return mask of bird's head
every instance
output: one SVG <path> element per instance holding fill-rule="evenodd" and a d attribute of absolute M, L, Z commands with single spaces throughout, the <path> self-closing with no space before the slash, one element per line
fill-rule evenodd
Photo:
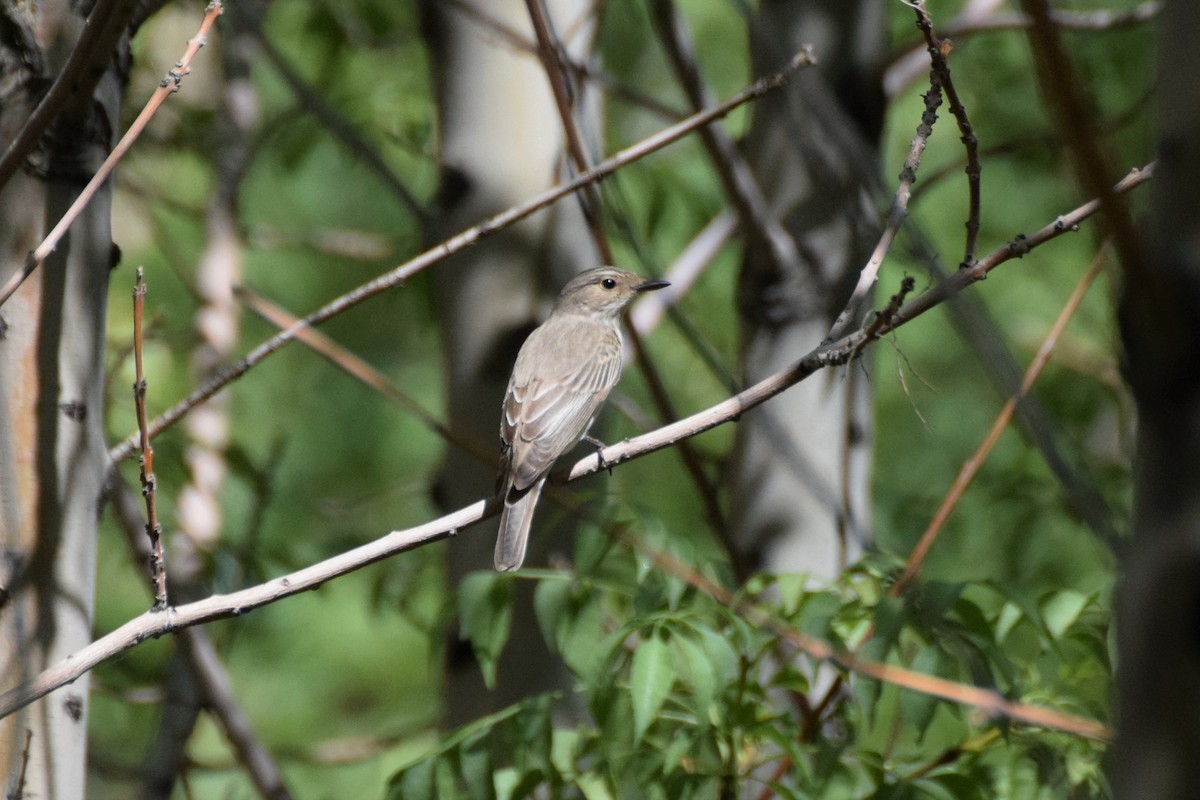
<path fill-rule="evenodd" d="M 555 313 L 573 313 L 610 318 L 618 317 L 626 306 L 642 292 L 660 289 L 670 285 L 666 280 L 646 280 L 634 273 L 616 267 L 604 266 L 581 272 L 563 288 L 555 304 Z"/>

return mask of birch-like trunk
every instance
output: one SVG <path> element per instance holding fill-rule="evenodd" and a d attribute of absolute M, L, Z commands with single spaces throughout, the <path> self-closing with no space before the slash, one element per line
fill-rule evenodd
<path fill-rule="evenodd" d="M 107 282 L 113 260 L 108 191 L 102 190 L 49 259 L 0 310 L 0 624 L 0 689 L 9 689 L 91 641 L 97 516 L 106 456 L 102 432 L 102 383 Z M 0 191 L 0 282 L 13 274 L 61 216 L 108 152 L 117 126 L 121 81 L 111 63 L 93 96 L 65 110 L 26 164 Z M 84 798 L 88 694 L 87 677 L 0 721 L 0 768 L 6 797 Z M 6 149 L 69 54 L 85 22 L 76 3 L 6 4 L 0 29 L 0 149 Z"/>
<path fill-rule="evenodd" d="M 813 45 L 820 68 L 801 72 L 786 89 L 759 100 L 745 144 L 746 155 L 777 218 L 795 239 L 804 269 L 800 275 L 778 267 L 761 247 L 747 246 L 739 286 L 743 382 L 749 385 L 784 367 L 823 340 L 879 234 L 868 190 L 876 183 L 877 141 L 885 105 L 877 71 L 884 48 L 884 5 L 873 2 L 766 0 L 751 27 L 751 52 L 756 75 L 773 72 L 803 45 Z M 751 414 L 738 427 L 730 481 L 732 538 L 748 569 L 806 572 L 817 578 L 831 579 L 860 554 L 870 527 L 868 495 L 872 441 L 872 416 L 868 382 L 859 367 L 851 367 L 803 383 Z"/>

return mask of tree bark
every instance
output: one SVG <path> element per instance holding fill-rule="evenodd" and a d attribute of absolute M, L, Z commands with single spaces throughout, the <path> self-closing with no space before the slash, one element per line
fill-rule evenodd
<path fill-rule="evenodd" d="M 88 643 L 91 637 L 96 529 L 106 449 L 102 436 L 102 399 L 107 282 L 115 251 L 111 238 L 108 191 L 101 191 L 51 256 L 0 310 L 0 626 L 0 689 L 8 689 Z M 67 105 L 24 165 L 0 191 L 0 281 L 14 273 L 68 207 L 112 146 L 124 76 L 110 51 L 99 60 L 103 75 L 94 92 Z M 86 677 L 0 722 L 0 765 L 7 797 L 84 798 L 88 683 Z M 75 3 L 7 4 L 0 12 L 0 147 L 7 148 L 66 59 L 85 23 Z"/>
<path fill-rule="evenodd" d="M 1200 7 L 1190 0 L 1169 0 L 1162 8 L 1159 85 L 1160 143 L 1155 175 L 1148 264 L 1140 275 L 1127 267 L 1121 314 L 1128 377 L 1138 408 L 1138 441 L 1135 459 L 1133 539 L 1122 560 L 1123 575 L 1118 597 L 1118 739 L 1113 769 L 1115 797 L 1125 799 L 1182 800 L 1195 797 L 1200 783 L 1200 605 L 1200 335 L 1200 202 L 1197 197 L 1200 175 L 1200 57 L 1194 43 L 1200 35 Z"/>
<path fill-rule="evenodd" d="M 755 75 L 770 73 L 803 45 L 814 46 L 820 68 L 802 71 L 784 90 L 758 102 L 744 148 L 771 209 L 795 240 L 804 272 L 798 273 L 775 262 L 766 248 L 748 239 L 739 285 L 743 382 L 748 385 L 776 371 L 823 340 L 879 233 L 869 191 L 877 185 L 877 145 L 885 102 L 879 82 L 879 60 L 884 49 L 884 8 L 873 2 L 767 0 L 751 26 L 751 52 Z M 831 579 L 860 554 L 870 529 L 868 496 L 872 439 L 872 414 L 868 383 L 859 366 L 804 383 L 752 414 L 738 428 L 730 479 L 732 539 L 749 570 L 802 571 L 818 578 Z"/>

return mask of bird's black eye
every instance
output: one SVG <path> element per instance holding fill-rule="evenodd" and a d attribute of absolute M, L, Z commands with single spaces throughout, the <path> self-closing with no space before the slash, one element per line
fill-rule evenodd
<path fill-rule="evenodd" d="M 616 284 L 615 279 L 611 278 L 605 278 L 600 282 L 603 288 L 610 290 L 615 288 Z"/>

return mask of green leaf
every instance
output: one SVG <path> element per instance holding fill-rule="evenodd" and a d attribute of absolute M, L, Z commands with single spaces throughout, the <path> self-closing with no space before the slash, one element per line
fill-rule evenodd
<path fill-rule="evenodd" d="M 490 689 L 495 685 L 497 661 L 510 633 L 512 617 L 512 577 L 488 571 L 470 574 L 462 582 L 459 589 L 459 609 L 461 636 L 469 641 L 479 662 L 485 683 Z"/>
<path fill-rule="evenodd" d="M 588 772 L 578 776 L 577 783 L 584 796 L 585 800 L 616 800 L 616 797 L 608 783 L 601 776 L 594 772 Z"/>
<path fill-rule="evenodd" d="M 940 702 L 930 695 L 920 692 L 905 690 L 900 694 L 900 700 L 907 724 L 916 729 L 918 742 L 922 741 Z M 924 674 L 937 676 L 943 661 L 943 655 L 938 645 L 928 645 L 921 650 L 911 664 L 911 670 Z"/>
<path fill-rule="evenodd" d="M 608 663 L 608 645 L 604 630 L 600 597 L 594 592 L 585 590 L 573 594 L 571 612 L 564 624 L 561 636 L 561 655 L 568 668 L 586 684 L 591 685 Z"/>
<path fill-rule="evenodd" d="M 707 718 L 707 710 L 716 698 L 717 679 L 712 662 L 699 643 L 685 635 L 672 637 L 672 642 L 679 651 L 682 661 L 687 667 L 687 678 L 694 697 L 698 716 L 702 720 Z"/>
<path fill-rule="evenodd" d="M 1077 591 L 1066 589 L 1052 593 L 1042 600 L 1040 604 L 1041 618 L 1046 628 L 1054 639 L 1059 639 L 1079 617 L 1090 601 L 1090 596 Z"/>
<path fill-rule="evenodd" d="M 394 774 L 389 782 L 387 800 L 436 800 L 434 783 L 436 759 L 431 758 L 416 763 L 409 767 Z"/>
<path fill-rule="evenodd" d="M 491 738 L 491 731 L 479 731 L 461 744 L 458 749 L 458 771 L 467 789 L 467 796 L 474 800 L 494 800 L 496 795 L 492 777 L 493 767 L 489 745 Z"/>
<path fill-rule="evenodd" d="M 653 634 L 641 642 L 635 651 L 632 662 L 630 685 L 636 739 L 640 740 L 658 714 L 674 682 L 676 674 L 671 648 L 659 635 Z"/>
<path fill-rule="evenodd" d="M 563 629 L 566 624 L 572 589 L 571 581 L 563 579 L 547 579 L 539 581 L 534 593 L 534 609 L 537 620 L 548 648 L 553 652 L 560 652 L 560 645 Z"/>
<path fill-rule="evenodd" d="M 995 639 L 998 644 L 1003 645 L 1009 634 L 1024 617 L 1024 614 L 1019 606 L 1012 602 L 1006 602 L 1001 611 L 995 623 Z"/>

